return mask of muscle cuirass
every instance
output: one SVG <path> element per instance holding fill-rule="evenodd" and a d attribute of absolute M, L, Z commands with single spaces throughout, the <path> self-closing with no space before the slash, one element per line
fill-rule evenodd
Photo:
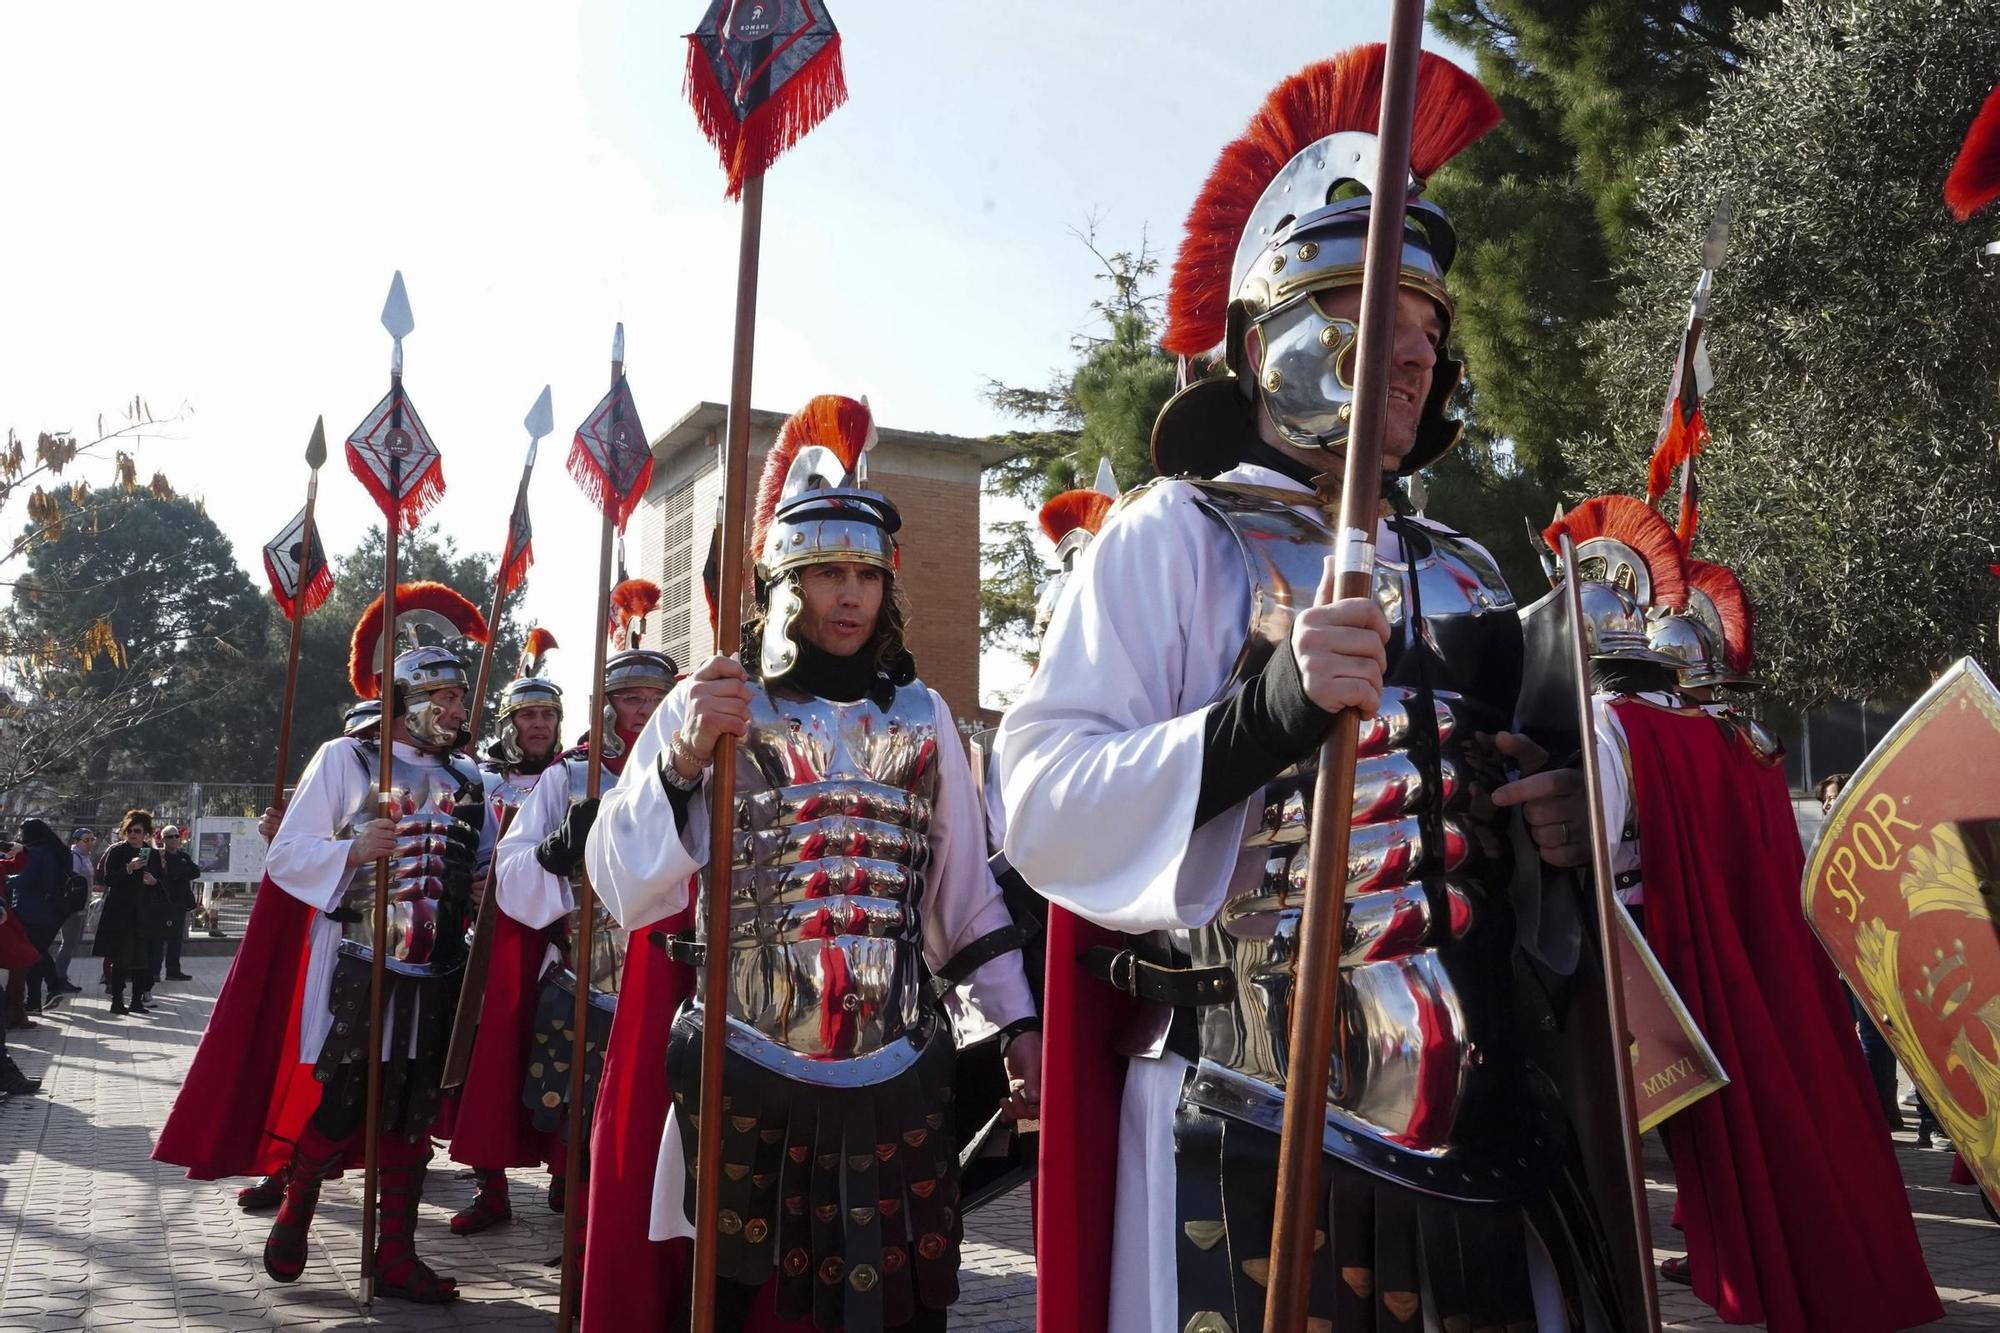
<path fill-rule="evenodd" d="M 391 749 L 391 806 L 387 817 L 400 819 L 423 812 L 449 813 L 456 799 L 481 787 L 479 771 L 462 756 L 450 756 L 439 766 L 414 763 Z M 411 902 L 390 902 L 388 922 L 389 957 L 410 962 L 426 962 L 436 941 L 436 903 L 426 898 Z M 354 868 L 343 896 L 344 906 L 359 911 L 362 920 L 344 925 L 343 938 L 372 949 L 373 939 L 372 914 L 376 888 L 377 863 L 370 862 Z M 370 741 L 358 741 L 357 757 L 364 762 L 370 780 L 353 809 L 342 818 L 333 833 L 339 838 L 350 837 L 356 827 L 376 817 L 379 748 Z M 398 857 L 391 860 L 392 879 L 419 870 L 412 858 Z"/>
<path fill-rule="evenodd" d="M 624 974 L 630 934 L 606 908 L 602 899 L 593 894 L 593 922 L 588 979 L 589 989 L 599 996 L 613 997 L 613 1007 Z M 571 755 L 560 760 L 560 773 L 550 775 L 549 780 L 567 782 L 569 804 L 574 805 L 586 799 L 588 790 L 588 765 L 587 758 Z M 573 953 L 574 942 L 580 938 L 581 909 L 575 902 L 575 884 L 572 880 L 573 905 L 565 917 L 565 928 Z M 606 792 L 618 782 L 619 774 L 606 765 L 601 772 L 600 789 Z"/>
<path fill-rule="evenodd" d="M 919 913 L 930 855 L 929 832 L 937 781 L 936 711 L 930 693 L 920 682 L 899 688 L 885 710 L 867 699 L 847 704 L 805 697 L 754 683 L 750 731 L 737 748 L 730 922 L 726 934 L 699 920 L 711 962 L 727 967 L 731 1045 L 767 1068 L 805 1082 L 859 1086 L 890 1078 L 913 1064 L 933 1030 L 920 948 Z"/>
<path fill-rule="evenodd" d="M 1520 633 L 1513 598 L 1488 554 L 1458 534 L 1399 519 L 1403 559 L 1376 558 L 1373 592 L 1392 628 L 1381 709 L 1361 726 L 1347 881 L 1340 1000 L 1325 1137 L 1326 1150 L 1364 1169 L 1434 1193 L 1485 1199 L 1511 1194 L 1515 1154 L 1482 1151 L 1480 1143 L 1515 1140 L 1497 1122 L 1529 1118 L 1504 1080 L 1508 993 L 1504 960 L 1513 934 L 1497 837 L 1476 825 L 1471 790 L 1504 782 L 1499 761 L 1473 737 L 1506 729 L 1519 685 Z M 1197 1106 L 1279 1130 L 1318 757 L 1316 753 L 1267 784 L 1230 895 L 1216 919 L 1176 940 L 1197 968 L 1224 968 L 1233 976 L 1233 999 L 1198 1009 L 1200 1063 L 1185 1093 Z M 1321 518 L 1280 500 L 1282 492 L 1199 482 L 1201 508 L 1235 538 L 1250 585 L 1250 624 L 1229 690 L 1256 674 L 1289 633 L 1294 612 L 1312 603 L 1334 540 Z"/>
<path fill-rule="evenodd" d="M 480 773 L 491 816 L 496 818 L 505 811 L 511 809 L 517 811 L 533 790 L 540 773 L 528 773 L 519 769 L 487 763 L 480 766 Z"/>

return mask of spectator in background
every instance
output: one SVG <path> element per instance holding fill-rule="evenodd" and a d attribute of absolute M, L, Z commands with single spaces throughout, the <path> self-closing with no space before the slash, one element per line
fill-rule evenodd
<path fill-rule="evenodd" d="M 25 966 L 8 969 L 4 992 L 4 1027 L 10 1029 L 36 1026 L 30 1021 L 25 1008 Z M 5 881 L 26 868 L 30 858 L 29 850 L 16 840 L 0 840 L 0 887 Z"/>
<path fill-rule="evenodd" d="M 165 932 L 154 940 L 149 975 L 155 984 L 160 980 L 184 981 L 193 979 L 181 968 L 183 943 L 186 937 L 189 914 L 197 905 L 194 883 L 201 876 L 200 868 L 184 848 L 183 834 L 179 828 L 167 825 L 160 833 L 166 905 Z"/>
<path fill-rule="evenodd" d="M 95 867 L 97 835 L 87 827 L 78 827 L 72 831 L 70 842 L 73 874 L 81 879 L 85 888 L 82 908 L 67 917 L 62 925 L 54 957 L 60 990 L 65 994 L 79 993 L 82 988 L 70 978 L 70 964 L 79 951 L 88 914 L 89 894 L 100 886 Z"/>
<path fill-rule="evenodd" d="M 159 852 L 147 844 L 153 828 L 150 811 L 129 810 L 119 828 L 124 840 L 107 850 L 101 867 L 106 890 L 94 943 L 94 954 L 107 960 L 111 967 L 111 1014 L 149 1013 L 145 1000 L 151 989 L 151 960 L 154 937 L 164 935 L 168 913 L 165 892 L 165 868 Z M 129 1009 L 124 1000 L 128 983 L 133 996 Z"/>
<path fill-rule="evenodd" d="M 72 870 L 69 849 L 42 819 L 29 818 L 22 821 L 20 845 L 29 853 L 21 869 L 7 879 L 7 902 L 16 912 L 39 959 L 25 973 L 25 1009 L 29 1014 L 41 1012 L 45 986 L 51 1002 L 62 999 L 63 993 L 50 951 L 63 923 Z"/>

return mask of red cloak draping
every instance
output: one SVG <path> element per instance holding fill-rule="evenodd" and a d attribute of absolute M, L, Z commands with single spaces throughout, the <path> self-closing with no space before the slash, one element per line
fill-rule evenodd
<path fill-rule="evenodd" d="M 1086 974 L 1078 962 L 1085 950 L 1100 945 L 1122 948 L 1125 938 L 1052 905 L 1048 909 L 1043 1045 L 1043 1078 L 1035 1235 L 1038 1329 L 1108 1329 L 1112 1238 L 1120 1116 L 1126 1061 L 1116 1050 L 1116 1038 L 1130 1020 L 1132 1002 L 1107 984 Z"/>
<path fill-rule="evenodd" d="M 265 877 L 259 887 L 246 929 L 187 1076 L 159 1136 L 153 1158 L 185 1167 L 191 1179 L 274 1173 L 289 1159 L 293 1143 L 320 1100 L 310 1063 L 299 1061 L 299 1038 L 307 958 L 314 910 Z"/>
<path fill-rule="evenodd" d="M 450 1130 L 452 1161 L 481 1168 L 522 1168 L 560 1161 L 555 1135 L 537 1132 L 522 1099 L 539 980 L 549 944 L 544 932 L 529 928 L 497 907 L 475 1041 L 463 1084 L 456 1098 L 456 1116 Z"/>
<path fill-rule="evenodd" d="M 1943 1315 L 1912 1225 L 1910 1205 L 1834 969 L 1804 920 L 1800 897 L 1804 858 L 1783 773 L 1709 716 L 1625 699 L 1613 704 L 1629 742 L 1645 892 L 1645 934 L 1732 1082 L 1674 1118 L 1666 1127 L 1695 1292 L 1728 1322 L 1765 1322 L 1774 1333 L 1867 1333 L 1922 1325 Z"/>
<path fill-rule="evenodd" d="M 633 932 L 593 1114 L 581 1309 L 581 1333 L 650 1333 L 667 1329 L 685 1300 L 693 1253 L 690 1240 L 648 1241 L 657 1162 L 670 1102 L 666 1057 L 674 1015 L 694 990 L 694 969 L 671 960 L 650 935 L 686 929 L 692 922 L 692 907 Z"/>

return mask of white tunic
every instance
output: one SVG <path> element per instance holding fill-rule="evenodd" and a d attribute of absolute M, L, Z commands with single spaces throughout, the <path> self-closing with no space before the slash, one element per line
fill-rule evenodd
<path fill-rule="evenodd" d="M 676 838 L 674 812 L 656 768 L 686 715 L 691 681 L 684 680 L 666 697 L 629 753 L 624 770 L 635 777 L 606 793 L 586 845 L 586 862 L 593 886 L 614 916 L 628 929 L 647 926 L 686 907 L 691 880 L 707 862 L 709 814 L 701 789 L 690 799 L 686 829 Z M 930 832 L 931 861 L 919 914 L 923 951 L 930 968 L 941 968 L 966 945 L 1012 923 L 1000 891 L 987 867 L 984 821 L 966 756 L 956 741 L 958 730 L 943 699 L 932 690 L 940 773 Z M 956 1025 L 961 1022 L 959 1006 L 968 1003 L 996 1028 L 1036 1013 L 1017 951 L 981 964 L 945 1001 Z M 670 1110 L 658 1161 L 650 1239 L 661 1240 L 694 1234 L 684 1214 L 684 1167 L 679 1129 Z"/>
<path fill-rule="evenodd" d="M 1099 925 L 1130 933 L 1198 927 L 1213 919 L 1235 886 L 1248 887 L 1263 870 L 1263 851 L 1243 846 L 1260 804 L 1251 799 L 1195 828 L 1206 707 L 1223 693 L 1248 637 L 1251 589 L 1234 537 L 1198 507 L 1193 485 L 1171 480 L 1154 484 L 1118 508 L 1080 557 L 1056 605 L 1035 674 L 1000 726 L 996 750 L 1005 809 L 1007 858 L 1047 899 Z M 1177 1333 L 1176 1204 L 1172 1127 L 1186 1060 L 1165 1051 L 1129 1063 L 1121 1112 L 1111 1282 L 1112 1327 L 1122 1333 Z M 1217 479 L 1299 492 L 1301 508 L 1316 508 L 1309 488 L 1268 468 L 1240 464 Z M 1376 537 L 1380 559 L 1401 560 L 1401 542 L 1384 523 Z"/>
<path fill-rule="evenodd" d="M 309 761 L 266 854 L 265 869 L 275 886 L 316 910 L 309 931 L 309 957 L 301 1015 L 299 1061 L 316 1062 L 332 1023 L 330 993 L 343 925 L 324 914 L 339 907 L 355 870 L 346 863 L 350 840 L 343 831 L 356 810 L 371 811 L 379 760 L 360 741 L 342 736 L 323 744 Z M 397 762 L 423 768 L 443 768 L 442 758 L 400 741 L 394 743 Z M 482 827 L 481 857 L 492 848 L 494 829 L 489 818 Z M 387 1033 L 394 1025 L 385 1014 L 384 1057 L 387 1053 Z"/>

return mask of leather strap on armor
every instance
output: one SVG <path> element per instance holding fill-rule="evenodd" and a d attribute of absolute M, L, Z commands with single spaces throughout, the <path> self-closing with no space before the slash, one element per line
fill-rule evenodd
<path fill-rule="evenodd" d="M 1020 950 L 1027 941 L 1027 932 L 1017 925 L 1010 925 L 992 931 L 968 944 L 932 974 L 933 991 L 940 999 L 952 988 L 962 984 L 980 967 L 994 959 Z"/>
<path fill-rule="evenodd" d="M 1135 950 L 1096 946 L 1086 951 L 1078 960 L 1088 974 L 1127 994 L 1148 1001 L 1178 1008 L 1229 1003 L 1236 997 L 1235 975 L 1226 967 L 1185 968 L 1160 965 L 1141 958 Z"/>

